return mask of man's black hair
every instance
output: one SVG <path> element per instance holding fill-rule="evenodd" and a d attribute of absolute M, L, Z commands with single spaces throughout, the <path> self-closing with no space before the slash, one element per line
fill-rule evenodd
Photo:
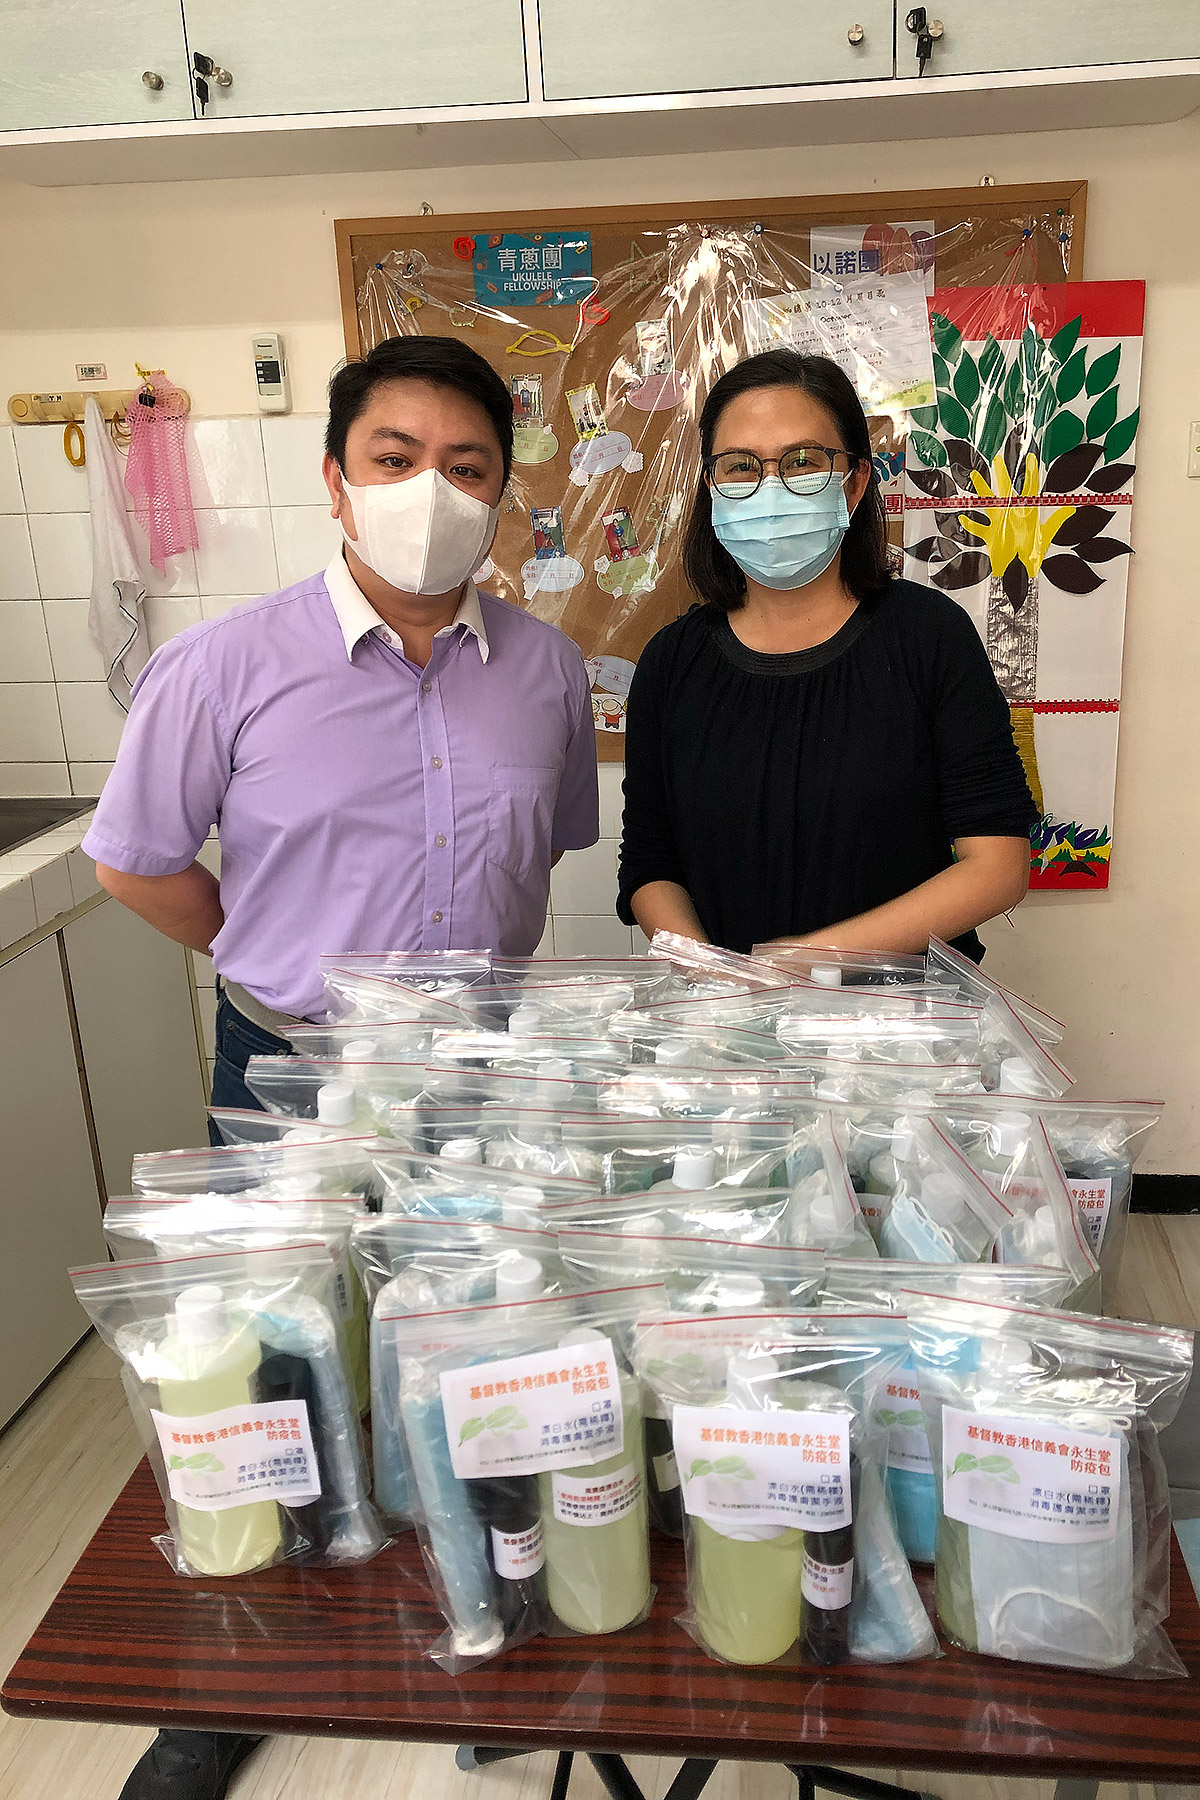
<path fill-rule="evenodd" d="M 502 454 L 505 483 L 511 471 L 513 447 L 513 402 L 506 383 L 480 354 L 454 337 L 396 336 L 378 343 L 360 360 L 348 362 L 332 375 L 329 386 L 329 413 L 324 448 L 343 471 L 348 428 L 364 411 L 376 386 L 395 379 L 414 379 L 460 392 L 482 407 L 493 424 Z"/>

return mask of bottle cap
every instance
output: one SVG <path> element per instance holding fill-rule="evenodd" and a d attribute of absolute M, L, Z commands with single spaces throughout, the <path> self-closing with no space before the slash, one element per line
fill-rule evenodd
<path fill-rule="evenodd" d="M 747 1410 L 766 1411 L 764 1383 L 778 1373 L 778 1360 L 771 1354 L 733 1351 L 729 1354 L 726 1372 L 726 1399 L 729 1404 Z"/>
<path fill-rule="evenodd" d="M 280 1145 L 293 1145 L 329 1142 L 329 1134 L 317 1122 L 305 1122 L 290 1129 L 281 1136 L 278 1141 Z"/>
<path fill-rule="evenodd" d="M 495 1289 L 497 1300 L 522 1300 L 536 1297 L 544 1291 L 545 1277 L 542 1265 L 535 1257 L 514 1251 L 503 1254 L 497 1263 Z"/>
<path fill-rule="evenodd" d="M 320 1123 L 342 1126 L 350 1125 L 354 1119 L 356 1109 L 354 1085 L 349 1081 L 335 1080 L 321 1086 L 317 1093 L 317 1118 Z"/>
<path fill-rule="evenodd" d="M 349 1063 L 376 1061 L 379 1053 L 378 1041 L 368 1037 L 359 1037 L 348 1041 L 342 1046 L 341 1061 Z"/>
<path fill-rule="evenodd" d="M 523 1003 L 515 1007 L 508 1020 L 509 1035 L 523 1037 L 535 1037 L 543 1034 L 543 1021 L 540 1009 L 529 1003 Z"/>
<path fill-rule="evenodd" d="M 760 1308 L 765 1305 L 766 1291 L 764 1284 L 759 1278 L 749 1274 L 734 1272 L 719 1276 L 716 1286 L 716 1302 L 721 1309 L 726 1310 Z"/>
<path fill-rule="evenodd" d="M 998 1088 L 999 1093 L 1018 1095 L 1029 1095 L 1033 1090 L 1035 1082 L 1035 1074 L 1032 1063 L 1025 1057 L 1015 1056 L 1004 1059 L 1000 1064 Z"/>
<path fill-rule="evenodd" d="M 816 985 L 828 988 L 837 988 L 842 986 L 842 968 L 835 964 L 814 964 L 810 970 L 810 978 Z"/>
<path fill-rule="evenodd" d="M 518 1228 L 528 1228 L 537 1224 L 539 1211 L 544 1203 L 544 1192 L 536 1187 L 523 1185 L 514 1188 L 504 1195 L 501 1202 L 502 1223 L 506 1226 Z"/>
<path fill-rule="evenodd" d="M 1012 1156 L 1019 1150 L 1032 1129 L 1032 1119 L 1030 1115 L 1015 1112 L 998 1115 L 988 1130 L 989 1148 L 998 1156 Z"/>
<path fill-rule="evenodd" d="M 228 1310 L 223 1290 L 215 1284 L 204 1284 L 185 1289 L 177 1295 L 174 1303 L 175 1333 L 181 1342 L 191 1345 L 203 1345 L 218 1342 L 228 1334 Z"/>
<path fill-rule="evenodd" d="M 716 1159 L 714 1150 L 698 1146 L 688 1146 L 676 1152 L 673 1165 L 672 1183 L 675 1187 L 686 1190 L 709 1189 L 714 1185 L 715 1165 Z"/>
<path fill-rule="evenodd" d="M 817 1193 L 811 1202 L 809 1210 L 809 1235 L 822 1239 L 831 1240 L 841 1235 L 834 1196 L 826 1189 Z"/>
<path fill-rule="evenodd" d="M 472 1137 L 460 1137 L 446 1140 L 438 1152 L 439 1158 L 453 1163 L 479 1165 L 483 1164 L 483 1145 L 480 1139 Z"/>
<path fill-rule="evenodd" d="M 906 1161 L 912 1153 L 915 1139 L 914 1130 L 911 1121 L 906 1118 L 899 1118 L 894 1122 L 891 1134 L 891 1154 L 894 1160 L 901 1162 Z"/>
<path fill-rule="evenodd" d="M 656 1045 L 654 1056 L 655 1064 L 659 1066 L 696 1066 L 698 1058 L 697 1048 L 690 1040 L 681 1038 L 665 1038 Z"/>

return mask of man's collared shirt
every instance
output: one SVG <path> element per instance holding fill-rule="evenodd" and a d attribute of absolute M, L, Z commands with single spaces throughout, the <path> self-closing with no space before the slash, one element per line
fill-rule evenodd
<path fill-rule="evenodd" d="M 360 591 L 340 554 L 325 573 L 188 629 L 156 652 L 139 679 L 117 759 L 83 847 L 96 861 L 125 872 L 159 877 L 189 868 L 214 823 L 220 828 L 223 928 L 212 946 L 215 970 L 274 1010 L 301 1017 L 325 1016 L 317 957 L 329 952 L 484 948 L 511 955 L 531 954 L 544 930 L 552 856 L 597 841 L 597 776 L 590 686 L 581 653 L 562 633 L 468 583 L 454 621 L 435 635 L 429 665 L 421 670 Z"/>

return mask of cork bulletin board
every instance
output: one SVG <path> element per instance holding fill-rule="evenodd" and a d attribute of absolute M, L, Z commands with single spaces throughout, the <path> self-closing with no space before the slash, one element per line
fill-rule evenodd
<path fill-rule="evenodd" d="M 1086 183 L 1057 183 L 676 205 L 339 221 L 334 225 L 347 357 L 355 357 L 391 334 L 457 335 L 481 352 L 510 384 L 516 412 L 516 457 L 493 552 L 480 577 L 491 590 L 559 626 L 578 643 L 590 668 L 599 757 L 621 760 L 628 683 L 644 643 L 693 602 L 679 566 L 682 529 L 699 476 L 698 414 L 713 380 L 746 355 L 780 342 L 836 357 L 856 381 L 867 411 L 897 569 L 951 593 L 975 618 L 1013 712 L 1014 728 L 1042 814 L 1032 853 L 1034 886 L 1099 886 L 1107 880 L 1137 395 L 1140 303 L 1127 284 L 1083 283 Z M 1062 596 L 1091 603 L 1068 616 Z"/>

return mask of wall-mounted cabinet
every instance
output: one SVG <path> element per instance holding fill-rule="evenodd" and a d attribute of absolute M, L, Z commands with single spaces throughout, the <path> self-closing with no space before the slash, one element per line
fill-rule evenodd
<path fill-rule="evenodd" d="M 893 72 L 893 0 L 813 0 L 799 8 L 768 0 L 678 0 L 594 0 L 582 7 L 577 0 L 540 0 L 542 74 L 546 98 L 551 101 L 792 86 L 807 84 L 891 79 Z"/>
<path fill-rule="evenodd" d="M 194 117 L 188 57 L 179 0 L 122 0 L 116 5 L 101 4 L 101 0 L 5 0 L 0 7 L 0 130 L 29 129 L 190 120 Z"/>
<path fill-rule="evenodd" d="M 1096 0 L 1005 0 L 1002 6 L 985 7 L 976 0 L 932 0 L 926 11 L 944 27 L 936 41 L 925 77 L 1091 67 L 1200 57 L 1200 5 L 1191 0 Z M 901 2 L 898 6 L 896 74 L 902 78 L 916 73 L 915 39 L 904 27 L 909 7 Z"/>

